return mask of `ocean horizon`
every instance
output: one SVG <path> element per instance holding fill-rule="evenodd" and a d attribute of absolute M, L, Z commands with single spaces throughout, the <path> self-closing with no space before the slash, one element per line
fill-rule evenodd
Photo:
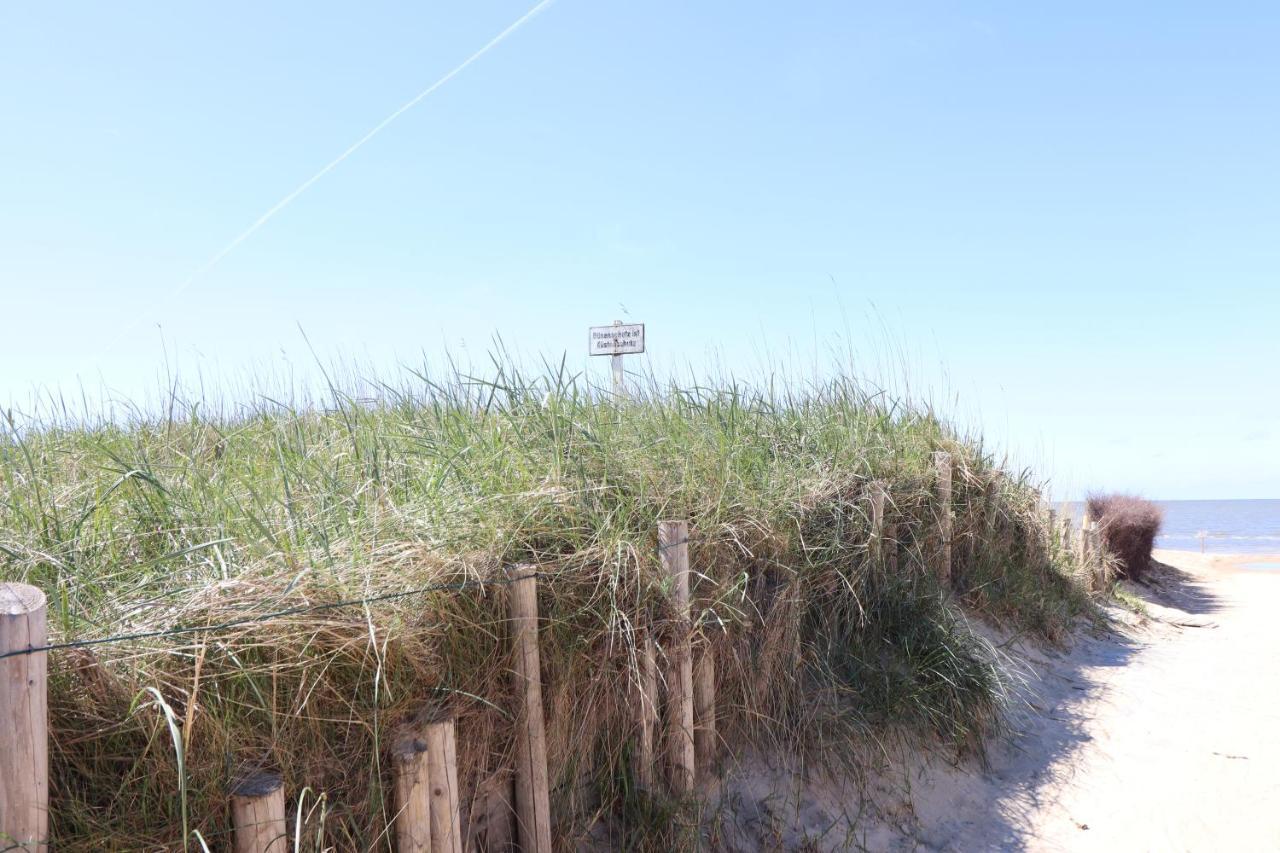
<path fill-rule="evenodd" d="M 1156 543 L 1156 548 L 1198 551 L 1221 554 L 1280 554 L 1280 499 L 1239 499 L 1235 500 L 1154 500 L 1164 511 L 1164 519 Z M 1077 525 L 1083 512 L 1083 503 L 1073 502 L 1067 506 Z"/>

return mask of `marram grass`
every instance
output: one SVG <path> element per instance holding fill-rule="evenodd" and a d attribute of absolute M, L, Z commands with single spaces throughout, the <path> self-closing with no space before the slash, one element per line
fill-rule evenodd
<path fill-rule="evenodd" d="M 1088 604 L 1067 556 L 1051 545 L 1028 474 L 1002 471 L 978 440 L 956 435 L 929 411 L 838 380 L 791 395 L 736 386 L 649 388 L 622 405 L 555 370 L 529 379 L 504 368 L 493 381 L 409 379 L 360 399 L 334 392 L 326 406 L 293 407 L 266 399 L 255 408 L 217 416 L 175 396 L 163 415 L 87 425 L 11 417 L 0 446 L 0 573 L 48 592 L 52 640 L 63 641 L 227 621 L 256 613 L 462 581 L 493 581 L 516 563 L 540 566 L 541 645 L 555 825 L 567 848 L 583 839 L 649 850 L 700 846 L 689 807 L 644 796 L 632 788 L 637 632 L 653 630 L 661 642 L 676 630 L 655 545 L 658 519 L 688 519 L 696 631 L 717 652 L 719 724 L 726 743 L 841 759 L 890 731 L 913 731 L 972 748 L 997 721 L 1005 680 L 994 650 L 968 627 L 968 611 L 1007 629 L 1054 639 Z M 476 791 L 514 765 L 505 586 L 486 584 L 358 606 L 301 613 L 227 629 L 50 653 L 52 840 L 59 850 L 225 847 L 229 830 L 227 782 L 247 768 L 280 769 L 286 778 L 299 850 L 392 849 L 390 768 L 385 751 L 399 725 L 438 712 L 456 713 L 464 812 Z M 932 569 L 938 550 L 931 453 L 942 448 L 954 454 L 954 589 L 941 590 Z M 868 485 L 884 480 L 899 541 L 897 570 L 871 557 Z"/>

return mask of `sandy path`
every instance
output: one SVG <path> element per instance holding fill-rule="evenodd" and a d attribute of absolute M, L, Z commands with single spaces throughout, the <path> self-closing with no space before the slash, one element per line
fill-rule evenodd
<path fill-rule="evenodd" d="M 941 830 L 922 846 L 959 849 L 1217 851 L 1280 850 L 1280 573 L 1234 569 L 1234 559 L 1158 551 L 1159 560 L 1186 571 L 1164 570 L 1153 588 L 1131 587 L 1148 601 L 1152 619 L 1122 636 L 1087 639 L 1068 656 L 1042 658 L 1033 706 L 1016 738 L 994 755 L 991 770 L 960 786 L 971 790 L 945 798 L 953 806 L 978 806 L 978 820 L 938 815 Z"/>
<path fill-rule="evenodd" d="M 1008 649 L 1027 682 L 1010 715 L 1011 734 L 992 743 L 984 765 L 945 754 L 914 753 L 886 765 L 864 797 L 850 783 L 796 778 L 784 772 L 753 771 L 742 798 L 758 805 L 738 822 L 760 823 L 769 829 L 723 847 L 728 850 L 1011 851 L 1280 851 L 1280 573 L 1235 568 L 1244 558 L 1205 557 L 1194 553 L 1164 551 L 1148 585 L 1124 584 L 1127 592 L 1145 601 L 1146 616 L 1110 603 L 1112 630 L 1083 630 L 1068 652 L 1031 645 Z M 789 815 L 789 826 L 779 832 L 778 815 Z M 1250 561 L 1280 560 L 1277 556 L 1246 558 Z"/>

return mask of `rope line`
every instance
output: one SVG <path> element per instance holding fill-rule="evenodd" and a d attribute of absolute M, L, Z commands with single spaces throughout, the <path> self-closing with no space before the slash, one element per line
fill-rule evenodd
<path fill-rule="evenodd" d="M 35 653 L 96 646 L 138 640 L 206 632 L 215 632 L 293 615 L 389 601 L 437 591 L 462 591 L 470 588 L 510 584 L 529 577 L 542 578 L 551 576 L 541 572 L 527 572 L 517 577 L 429 585 L 414 589 L 362 598 L 308 605 L 302 605 L 252 616 L 235 619 L 212 625 L 190 626 L 117 635 L 103 638 L 62 642 L 10 651 L 0 655 L 0 660 Z"/>

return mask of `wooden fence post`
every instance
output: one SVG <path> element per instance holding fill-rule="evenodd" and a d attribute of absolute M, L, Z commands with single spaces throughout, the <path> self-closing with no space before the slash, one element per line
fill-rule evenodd
<path fill-rule="evenodd" d="M 709 643 L 704 641 L 693 672 L 693 696 L 695 727 L 694 731 L 695 747 L 695 765 L 704 780 L 711 779 L 718 749 L 716 724 L 714 652 Z"/>
<path fill-rule="evenodd" d="M 950 583 L 952 572 L 952 544 L 953 532 L 952 495 L 952 462 L 951 453 L 944 451 L 938 451 L 933 454 L 937 480 L 937 495 L 939 515 L 939 527 L 941 542 L 941 550 L 939 570 L 940 579 L 945 583 Z"/>
<path fill-rule="evenodd" d="M 869 542 L 869 550 L 873 563 L 878 564 L 882 562 L 885 551 L 884 543 L 885 533 L 884 515 L 886 499 L 886 490 L 883 483 L 877 481 L 870 484 L 871 526 L 871 534 Z"/>
<path fill-rule="evenodd" d="M 288 853 L 290 846 L 285 814 L 285 799 L 282 779 L 279 775 L 268 772 L 257 772 L 238 780 L 232 790 L 232 813 L 235 832 L 234 853 Z"/>
<path fill-rule="evenodd" d="M 1063 551 L 1069 553 L 1073 552 L 1074 547 L 1072 535 L 1073 534 L 1072 519 L 1070 515 L 1064 515 L 1061 526 L 1061 534 Z"/>
<path fill-rule="evenodd" d="M 640 731 L 636 760 L 637 782 L 642 790 L 651 790 L 655 782 L 654 769 L 656 764 L 654 747 L 655 735 L 658 719 L 658 696 L 656 650 L 652 635 L 646 635 L 639 647 L 638 700 L 638 712 Z"/>
<path fill-rule="evenodd" d="M 495 772 L 478 786 L 476 794 L 477 809 L 473 811 L 468 830 L 470 836 L 466 846 L 468 851 L 488 853 L 511 853 L 519 850 L 516 837 L 514 786 L 514 778 L 511 770 L 503 769 Z"/>
<path fill-rule="evenodd" d="M 48 849 L 48 780 L 47 651 L 18 654 L 0 661 L 0 839 L 7 849 L 32 851 Z M 47 645 L 46 597 L 40 589 L 22 583 L 2 583 L 0 587 L 0 654 L 19 652 Z"/>
<path fill-rule="evenodd" d="M 522 698 L 516 726 L 517 756 L 516 799 L 519 843 L 523 853 L 552 853 L 545 727 L 541 686 L 536 569 L 530 565 L 516 568 L 516 579 L 511 586 L 510 606 L 515 644 L 513 674 L 515 693 Z"/>
<path fill-rule="evenodd" d="M 429 784 L 430 837 L 432 853 L 462 853 L 462 840 L 457 772 L 455 722 L 451 717 L 429 723 L 424 731 L 427 748 L 427 768 Z"/>
<path fill-rule="evenodd" d="M 672 642 L 668 680 L 668 745 L 672 789 L 678 796 L 692 793 L 695 773 L 693 678 L 689 618 L 689 588 L 688 525 L 686 521 L 668 520 L 659 522 L 658 541 L 662 565 L 673 580 L 673 601 L 679 626 Z"/>
<path fill-rule="evenodd" d="M 428 770 L 427 741 L 421 737 L 409 732 L 393 746 L 392 757 L 395 781 L 395 801 L 397 810 L 394 822 L 398 853 L 431 853 L 429 779 Z"/>
<path fill-rule="evenodd" d="M 1080 538 L 1079 545 L 1081 562 L 1084 563 L 1088 561 L 1090 555 L 1089 551 L 1088 532 L 1092 526 L 1092 519 L 1086 507 L 1082 516 L 1080 532 Z"/>

